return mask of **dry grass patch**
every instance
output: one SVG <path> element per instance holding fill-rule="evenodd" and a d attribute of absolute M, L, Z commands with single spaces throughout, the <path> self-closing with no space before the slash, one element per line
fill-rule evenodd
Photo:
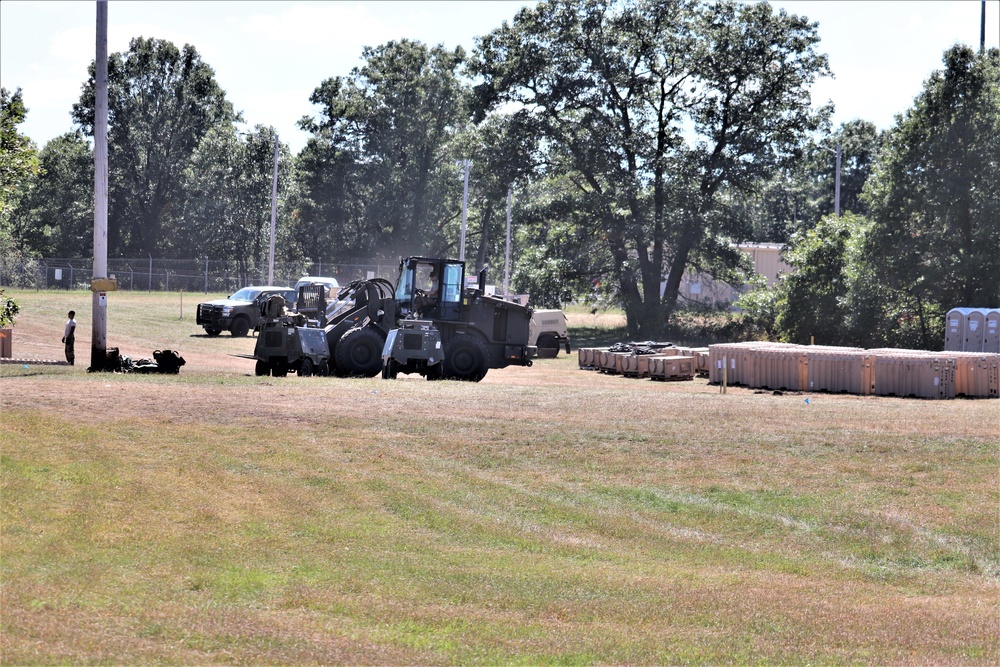
<path fill-rule="evenodd" d="M 490 373 L 483 383 L 253 377 L 250 365 L 226 350 L 253 341 L 199 338 L 190 323 L 163 321 L 163 344 L 128 332 L 130 348 L 179 349 L 189 362 L 178 376 L 87 375 L 82 369 L 1 367 L 0 649 L 5 663 L 201 664 L 205 663 L 360 664 L 570 663 L 995 664 L 999 659 L 997 401 L 928 401 L 840 396 L 777 396 L 734 389 L 724 396 L 702 382 L 655 384 L 579 371 L 570 357 Z M 40 346 L 18 325 L 14 345 Z M 64 311 L 65 303 L 46 303 L 43 310 Z"/>

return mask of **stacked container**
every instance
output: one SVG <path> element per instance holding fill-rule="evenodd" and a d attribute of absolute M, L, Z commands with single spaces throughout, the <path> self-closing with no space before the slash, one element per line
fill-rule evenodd
<path fill-rule="evenodd" d="M 955 376 L 956 362 L 955 358 L 937 354 L 910 350 L 887 350 L 873 350 L 874 357 L 874 394 L 883 396 L 913 397 L 935 399 L 947 399 L 955 397 Z"/>
<path fill-rule="evenodd" d="M 775 390 L 799 391 L 807 389 L 808 363 L 805 349 L 798 346 L 781 348 L 773 347 L 756 348 L 753 352 L 753 361 L 754 373 L 752 386 Z"/>
<path fill-rule="evenodd" d="M 696 371 L 696 363 L 694 357 L 688 356 L 648 356 L 648 365 L 649 377 L 654 380 L 692 380 Z"/>
<path fill-rule="evenodd" d="M 810 391 L 821 391 L 835 393 L 848 393 L 862 395 L 871 395 L 875 388 L 875 370 L 874 355 L 858 348 L 816 348 L 810 347 L 806 353 L 808 381 L 806 388 Z"/>
<path fill-rule="evenodd" d="M 609 348 L 578 348 L 578 363 L 580 368 L 589 370 L 599 368 L 599 353 L 608 349 Z"/>

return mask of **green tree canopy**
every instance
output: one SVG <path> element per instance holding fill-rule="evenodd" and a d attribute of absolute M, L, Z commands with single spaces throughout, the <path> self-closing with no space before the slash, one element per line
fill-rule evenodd
<path fill-rule="evenodd" d="M 763 3 L 751 5 L 725 2 L 703 5 L 683 0 L 551 0 L 520 11 L 514 20 L 479 40 L 471 71 L 484 79 L 475 92 L 481 111 L 511 104 L 543 141 L 549 170 L 569 174 L 581 191 L 594 225 L 600 227 L 632 333 L 657 335 L 675 306 L 681 279 L 693 256 L 708 264 L 719 258 L 729 218 L 712 212 L 721 189 L 750 190 L 779 164 L 793 156 L 807 134 L 819 127 L 824 115 L 812 109 L 808 89 L 815 78 L 827 73 L 826 57 L 816 53 L 816 25 Z"/>
<path fill-rule="evenodd" d="M 182 185 L 186 193 L 186 205 L 180 228 L 183 245 L 197 250 L 199 256 L 225 258 L 236 262 L 245 282 L 260 280 L 251 274 L 251 268 L 264 265 L 269 257 L 271 204 L 276 134 L 273 128 L 258 126 L 247 135 L 239 135 L 232 126 L 219 125 L 209 131 L 197 148 L 183 176 Z M 279 144 L 278 205 L 278 220 L 288 220 L 287 207 L 290 193 L 294 186 L 293 159 L 286 147 Z M 277 260 L 282 251 L 288 252 L 287 243 L 276 244 Z M 287 233 L 286 225 L 281 225 L 282 234 Z"/>
<path fill-rule="evenodd" d="M 10 215 L 27 186 L 39 171 L 39 165 L 37 149 L 31 140 L 18 132 L 17 126 L 24 122 L 27 112 L 20 87 L 12 94 L 5 88 L 0 88 L 0 228 L 5 228 Z"/>
<path fill-rule="evenodd" d="M 363 49 L 364 64 L 345 77 L 327 78 L 314 92 L 309 100 L 322 108 L 319 116 L 303 118 L 299 126 L 314 134 L 302 156 L 304 206 L 300 233 L 308 240 L 329 244 L 325 256 L 364 256 L 396 260 L 401 254 L 446 253 L 444 223 L 455 217 L 456 167 L 446 149 L 447 143 L 466 123 L 468 86 L 459 77 L 459 68 L 466 58 L 461 48 L 450 51 L 441 46 L 430 48 L 419 42 L 403 40 Z M 334 231 L 319 231 L 332 225 Z"/>
<path fill-rule="evenodd" d="M 199 143 L 211 128 L 219 124 L 230 124 L 239 119 L 214 78 L 214 72 L 191 44 L 179 49 L 169 41 L 140 37 L 132 40 L 128 52 L 111 54 L 108 61 L 109 254 L 172 254 L 177 236 L 175 231 L 184 207 L 185 194 L 181 186 L 181 177 Z M 73 118 L 89 136 L 93 135 L 95 96 L 94 63 L 80 99 L 73 107 Z M 184 248 L 176 250 L 186 255 L 191 249 Z"/>
<path fill-rule="evenodd" d="M 890 303 L 902 305 L 882 314 L 882 327 L 895 328 L 903 318 L 914 320 L 920 346 L 935 347 L 943 334 L 943 317 L 951 307 L 1000 306 L 1000 93 L 1000 50 L 992 49 L 978 56 L 970 47 L 958 45 L 944 53 L 944 69 L 931 74 L 913 107 L 897 118 L 865 191 L 873 224 L 867 258 L 880 284 L 890 292 Z"/>
<path fill-rule="evenodd" d="M 18 208 L 11 217 L 11 224 L 15 234 L 32 250 L 45 257 L 78 257 L 88 255 L 93 245 L 94 213 L 94 158 L 91 145 L 80 131 L 73 131 L 49 141 L 39 154 L 41 170 L 33 188 L 23 198 Z"/>

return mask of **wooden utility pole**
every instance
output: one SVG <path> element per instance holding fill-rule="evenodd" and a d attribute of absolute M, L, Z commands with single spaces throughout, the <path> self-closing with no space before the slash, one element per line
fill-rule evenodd
<path fill-rule="evenodd" d="M 94 127 L 95 164 L 94 187 L 94 251 L 91 287 L 92 295 L 92 332 L 91 369 L 95 371 L 105 371 L 107 320 L 107 292 L 110 286 L 107 277 L 108 178 L 108 56 L 107 52 L 108 12 L 108 0 L 97 0 L 96 53 L 95 70 L 96 97 Z"/>

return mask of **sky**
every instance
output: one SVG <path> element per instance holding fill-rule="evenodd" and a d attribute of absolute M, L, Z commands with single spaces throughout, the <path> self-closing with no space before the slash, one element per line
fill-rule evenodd
<path fill-rule="evenodd" d="M 309 137 L 295 126 L 300 117 L 318 112 L 307 98 L 327 78 L 346 75 L 361 63 L 362 48 L 404 38 L 472 51 L 476 38 L 512 19 L 521 7 L 535 3 L 524 0 L 482 0 L 358 2 L 178 1 L 110 0 L 108 53 L 127 50 L 130 39 L 141 36 L 192 44 L 215 71 L 217 81 L 248 125 L 275 126 L 282 140 L 297 154 Z M 828 54 L 834 78 L 819 80 L 812 89 L 814 104 L 835 103 L 834 124 L 860 118 L 873 122 L 880 130 L 893 126 L 895 115 L 907 110 L 932 71 L 940 69 L 943 52 L 958 41 L 979 48 L 981 0 L 774 0 L 771 4 L 819 23 L 820 51 Z M 21 87 L 28 112 L 26 121 L 17 128 L 41 147 L 48 141 L 74 128 L 69 112 L 79 96 L 95 51 L 96 7 L 95 1 L 1 0 L 0 5 L 0 85 L 11 91 Z M 1000 0 L 987 0 L 986 47 L 1000 47 Z"/>

